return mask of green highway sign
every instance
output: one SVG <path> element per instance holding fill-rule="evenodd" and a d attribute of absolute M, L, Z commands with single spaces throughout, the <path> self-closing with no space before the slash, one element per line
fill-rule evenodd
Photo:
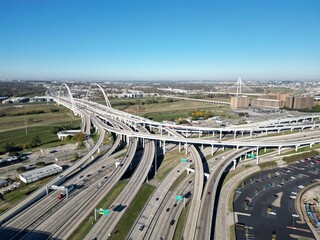
<path fill-rule="evenodd" d="M 185 158 L 180 158 L 180 160 L 181 162 L 186 163 L 188 160 Z"/>
<path fill-rule="evenodd" d="M 177 195 L 176 198 L 177 201 L 179 201 L 183 200 L 183 197 L 181 195 Z"/>
<path fill-rule="evenodd" d="M 249 153 L 248 152 L 247 157 L 251 157 L 251 154 Z"/>
<path fill-rule="evenodd" d="M 100 208 L 99 210 L 99 214 L 108 215 L 109 215 L 110 211 L 108 209 L 104 209 Z"/>
<path fill-rule="evenodd" d="M 252 154 L 251 157 L 253 160 L 255 157 L 255 155 Z"/>

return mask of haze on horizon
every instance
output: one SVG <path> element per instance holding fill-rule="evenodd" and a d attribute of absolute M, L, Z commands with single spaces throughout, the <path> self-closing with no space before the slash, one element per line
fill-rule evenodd
<path fill-rule="evenodd" d="M 255 0 L 200 1 L 178 0 L 112 0 L 106 1 L 90 0 L 58 0 L 52 1 L 30 0 L 0 1 L 0 79 L 45 79 L 110 80 L 224 80 L 237 79 L 240 75 L 243 79 L 282 80 L 320 80 L 320 1 L 282 0 L 259 1 Z"/>

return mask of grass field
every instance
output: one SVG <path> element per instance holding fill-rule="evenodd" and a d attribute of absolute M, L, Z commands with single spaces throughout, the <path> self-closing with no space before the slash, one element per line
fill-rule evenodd
<path fill-rule="evenodd" d="M 126 107 L 120 106 L 115 106 L 115 108 L 120 108 L 129 113 L 142 116 L 148 118 L 152 119 L 156 121 L 170 120 L 180 118 L 184 118 L 189 116 L 189 113 L 195 110 L 204 110 L 213 111 L 215 115 L 226 117 L 233 117 L 225 111 L 230 107 L 226 106 L 220 106 L 216 105 L 190 101 L 177 101 L 175 102 L 169 102 L 149 104 L 139 105 L 131 105 Z"/>
<path fill-rule="evenodd" d="M 80 128 L 81 118 L 74 116 L 68 109 L 51 103 L 49 104 L 39 104 L 17 105 L 8 105 L 0 106 L 0 113 L 5 114 L 11 114 L 11 115 L 27 113 L 34 110 L 39 111 L 44 111 L 44 113 L 13 116 L 6 116 L 0 117 L 0 146 L 5 143 L 12 142 L 17 145 L 22 145 L 30 142 L 35 136 L 39 136 L 41 140 L 41 144 L 46 144 L 56 142 L 58 145 L 59 141 L 56 134 L 51 133 L 51 127 L 70 125 L 70 126 Z M 56 112 L 52 112 L 53 109 Z"/>
<path fill-rule="evenodd" d="M 186 219 L 189 207 L 190 207 L 189 203 L 182 211 L 178 220 L 174 235 L 173 240 L 178 240 L 182 239 L 183 229 Z"/>
<path fill-rule="evenodd" d="M 50 177 L 37 181 L 36 182 L 24 185 L 17 189 L 11 192 L 4 195 L 4 200 L 0 200 L 0 213 L 4 211 L 23 199 L 33 192 L 35 190 L 44 184 L 52 179 L 54 177 Z"/>
<path fill-rule="evenodd" d="M 185 152 L 183 151 L 179 152 L 178 150 L 174 150 L 166 153 L 162 162 L 159 168 L 158 169 L 156 176 L 155 174 L 155 179 L 159 180 L 159 181 L 163 180 L 166 176 L 173 168 L 179 164 L 180 160 L 181 157 L 185 157 Z"/>
<path fill-rule="evenodd" d="M 96 207 L 99 208 L 107 209 L 116 198 L 123 189 L 127 183 L 128 181 L 126 180 L 122 180 L 124 181 L 119 181 L 111 190 L 100 202 Z M 90 214 L 78 227 L 74 232 L 69 238 L 69 240 L 79 240 L 84 239 L 84 238 L 88 233 L 93 226 L 93 224 L 92 224 L 94 220 L 93 214 Z M 98 215 L 99 218 L 102 215 Z"/>
<path fill-rule="evenodd" d="M 135 221 L 139 215 L 145 204 L 151 195 L 155 188 L 155 187 L 152 186 L 147 184 L 143 184 L 143 185 L 122 217 L 116 226 L 114 232 L 111 236 L 110 239 L 115 240 L 121 240 L 126 239 L 127 236 Z"/>

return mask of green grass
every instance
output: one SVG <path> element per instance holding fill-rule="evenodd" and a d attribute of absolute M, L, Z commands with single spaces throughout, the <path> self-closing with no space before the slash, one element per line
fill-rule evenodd
<path fill-rule="evenodd" d="M 142 116 L 153 119 L 153 120 L 158 121 L 177 119 L 181 117 L 184 118 L 190 115 L 189 113 L 195 110 L 203 110 L 214 111 L 214 115 L 219 115 L 219 116 L 232 118 L 235 117 L 234 114 L 227 113 L 226 110 L 230 108 L 227 106 L 219 106 L 205 103 L 190 101 L 191 102 L 181 101 L 175 101 L 173 102 L 166 102 L 150 104 L 140 105 L 141 106 L 133 105 L 129 106 L 125 108 L 125 111 L 133 114 Z M 118 108 L 118 106 L 115 107 Z"/>
<path fill-rule="evenodd" d="M 117 182 L 110 192 L 106 194 L 106 195 L 100 202 L 96 207 L 98 208 L 102 208 L 107 209 L 112 203 L 123 189 L 127 183 L 129 181 L 125 180 L 124 180 Z M 78 227 L 69 238 L 69 240 L 79 240 L 84 239 L 84 237 L 88 234 L 90 230 L 93 226 L 92 224 L 94 220 L 93 214 L 90 213 L 85 219 Z M 100 216 L 101 215 L 97 216 L 100 217 Z"/>
<path fill-rule="evenodd" d="M 270 161 L 266 162 L 262 162 L 257 165 L 261 168 L 260 169 L 262 170 L 270 168 L 277 167 L 277 162 L 275 161 Z"/>
<path fill-rule="evenodd" d="M 26 197 L 38 188 L 48 182 L 53 178 L 53 176 L 28 184 L 24 184 L 19 188 L 4 195 L 4 200 L 0 200 L 0 212 L 2 212 L 9 208 L 20 201 Z"/>
<path fill-rule="evenodd" d="M 174 150 L 169 152 L 164 155 L 164 158 L 159 168 L 158 169 L 156 176 L 155 174 L 155 179 L 160 181 L 166 177 L 172 169 L 178 165 L 181 157 L 185 157 L 185 155 L 184 151 L 179 152 L 178 150 Z"/>
<path fill-rule="evenodd" d="M 235 233 L 235 225 L 234 224 L 229 227 L 230 240 L 236 240 Z"/>
<path fill-rule="evenodd" d="M 275 151 L 275 149 L 267 148 L 265 152 L 264 148 L 260 149 L 259 150 L 259 156 L 263 156 L 262 155 L 270 153 Z"/>
<path fill-rule="evenodd" d="M 185 170 L 175 181 L 171 186 L 169 190 L 169 191 L 173 191 L 184 179 L 187 175 L 187 173 Z"/>
<path fill-rule="evenodd" d="M 175 231 L 174 235 L 173 240 L 178 240 L 182 239 L 183 230 L 186 219 L 186 218 L 188 211 L 190 205 L 188 204 L 182 211 L 179 217 Z"/>
<path fill-rule="evenodd" d="M 290 163 L 294 162 L 298 160 L 304 159 L 306 158 L 315 156 L 319 154 L 319 152 L 315 150 L 310 150 L 312 151 L 305 152 L 298 154 L 290 156 L 285 157 L 284 156 L 282 160 L 286 162 L 286 163 Z"/>
<path fill-rule="evenodd" d="M 58 139 L 56 134 L 51 133 L 51 128 L 55 126 L 64 126 L 69 125 L 73 127 L 80 128 L 81 121 L 79 117 L 74 116 L 67 108 L 53 104 L 29 104 L 25 105 L 8 105 L 0 106 L 0 113 L 7 114 L 17 114 L 29 112 L 33 110 L 39 111 L 43 111 L 46 113 L 28 115 L 14 116 L 8 116 L 0 117 L 0 146 L 6 143 L 11 142 L 16 145 L 20 145 L 28 144 L 35 136 L 39 136 L 41 140 L 41 147 L 47 147 L 61 145 L 62 142 Z M 51 109 L 57 109 L 59 112 L 51 112 Z"/>
<path fill-rule="evenodd" d="M 110 239 L 115 240 L 119 240 L 126 239 L 127 236 L 135 221 L 136 220 L 147 201 L 153 192 L 155 188 L 155 187 L 152 186 L 147 184 L 143 184 L 143 185 L 135 197 L 132 202 L 128 207 L 126 211 L 123 215 L 120 220 L 116 226 L 114 231 L 110 238 Z"/>
<path fill-rule="evenodd" d="M 320 144 L 314 144 L 311 148 L 308 146 L 301 147 L 297 149 L 297 151 L 294 150 L 296 149 L 280 154 L 282 155 L 286 155 L 300 153 L 315 149 L 320 148 Z"/>

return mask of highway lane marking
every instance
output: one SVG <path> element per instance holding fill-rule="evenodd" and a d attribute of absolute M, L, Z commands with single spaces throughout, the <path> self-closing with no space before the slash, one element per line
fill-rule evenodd
<path fill-rule="evenodd" d="M 250 218 L 251 214 L 247 213 L 235 212 L 235 214 L 245 216 L 249 216 Z"/>
<path fill-rule="evenodd" d="M 311 231 L 307 229 L 297 228 L 298 227 L 287 226 L 287 228 L 300 231 L 305 232 L 306 232 L 310 233 Z"/>

